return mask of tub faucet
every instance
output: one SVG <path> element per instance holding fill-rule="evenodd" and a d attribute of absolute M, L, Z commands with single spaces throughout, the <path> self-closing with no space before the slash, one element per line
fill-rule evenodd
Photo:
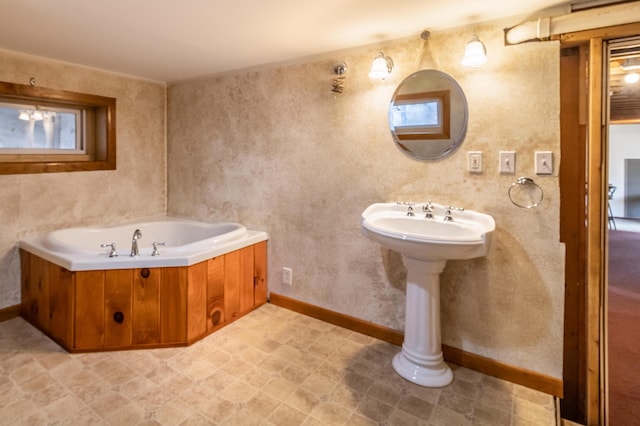
<path fill-rule="evenodd" d="M 131 253 L 130 255 L 131 257 L 135 257 L 139 256 L 138 241 L 138 239 L 142 238 L 142 234 L 140 230 L 136 229 L 133 234 L 132 241 Z"/>

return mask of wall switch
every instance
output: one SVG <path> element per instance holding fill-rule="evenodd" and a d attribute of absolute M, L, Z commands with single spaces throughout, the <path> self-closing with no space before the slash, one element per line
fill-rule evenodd
<path fill-rule="evenodd" d="M 482 151 L 469 151 L 468 154 L 468 171 L 475 173 L 481 173 L 483 169 Z"/>
<path fill-rule="evenodd" d="M 515 161 L 516 153 L 513 151 L 500 151 L 499 156 L 499 173 L 514 174 L 515 172 Z"/>
<path fill-rule="evenodd" d="M 538 175 L 551 175 L 553 172 L 553 153 L 550 151 L 535 151 L 535 173 Z"/>
<path fill-rule="evenodd" d="M 282 283 L 291 286 L 292 284 L 292 270 L 291 268 L 283 267 L 282 272 Z"/>

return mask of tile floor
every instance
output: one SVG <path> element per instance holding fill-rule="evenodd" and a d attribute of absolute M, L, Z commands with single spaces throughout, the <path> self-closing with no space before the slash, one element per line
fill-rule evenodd
<path fill-rule="evenodd" d="M 80 354 L 68 354 L 19 317 L 0 323 L 0 425 L 7 425 L 283 425 L 538 425 L 555 425 L 554 400 L 549 396 L 463 368 L 455 368 L 456 381 L 445 389 L 429 389 L 414 385 L 400 378 L 392 370 L 391 359 L 399 347 L 272 305 L 268 304 L 190 347 L 179 348 Z"/>

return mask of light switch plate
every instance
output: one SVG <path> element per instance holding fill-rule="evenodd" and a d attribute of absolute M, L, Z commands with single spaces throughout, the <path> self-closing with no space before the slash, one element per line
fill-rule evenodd
<path fill-rule="evenodd" d="M 516 155 L 515 151 L 500 151 L 499 156 L 499 173 L 511 174 L 515 174 L 515 167 Z"/>
<path fill-rule="evenodd" d="M 468 151 L 468 171 L 474 173 L 482 173 L 483 169 L 482 151 Z"/>
<path fill-rule="evenodd" d="M 550 151 L 535 151 L 535 173 L 538 175 L 549 175 L 553 174 L 553 153 Z"/>

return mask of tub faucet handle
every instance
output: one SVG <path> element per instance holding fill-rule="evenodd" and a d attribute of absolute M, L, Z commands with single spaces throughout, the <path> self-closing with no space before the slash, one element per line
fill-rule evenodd
<path fill-rule="evenodd" d="M 109 257 L 117 257 L 118 255 L 116 248 L 116 243 L 114 242 L 112 243 L 108 243 L 100 244 L 100 247 L 104 248 L 106 247 L 110 247 L 110 250 Z"/>
<path fill-rule="evenodd" d="M 153 247 L 152 256 L 159 256 L 160 254 L 157 248 L 157 246 L 163 246 L 166 244 L 163 242 L 153 242 L 152 245 Z"/>

